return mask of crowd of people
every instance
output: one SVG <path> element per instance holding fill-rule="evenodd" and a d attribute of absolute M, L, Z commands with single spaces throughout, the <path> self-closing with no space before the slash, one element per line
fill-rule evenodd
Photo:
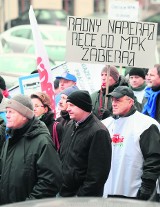
<path fill-rule="evenodd" d="M 4 204 L 36 199 L 56 197 L 70 197 L 75 196 L 79 197 L 94 196 L 102 197 L 127 198 L 131 199 L 159 201 L 159 196 L 158 189 L 160 173 L 160 64 L 156 64 L 153 68 L 146 69 L 138 68 L 131 68 L 126 76 L 121 76 L 116 66 L 106 66 L 101 69 L 101 78 L 100 89 L 91 94 L 86 90 L 82 90 L 77 87 L 77 79 L 74 75 L 67 72 L 57 77 L 54 82 L 56 97 L 56 116 L 52 111 L 50 97 L 44 92 L 34 92 L 29 96 L 20 94 L 10 97 L 6 87 L 0 86 L 0 150 L 1 154 L 0 161 L 0 205 Z M 4 86 L 6 82 L 0 76 L 0 85 L 2 80 Z"/>

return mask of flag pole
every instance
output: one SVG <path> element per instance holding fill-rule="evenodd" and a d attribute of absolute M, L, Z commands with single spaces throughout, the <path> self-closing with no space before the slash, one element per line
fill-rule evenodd
<path fill-rule="evenodd" d="M 106 85 L 106 89 L 105 100 L 104 109 L 107 109 L 108 99 L 107 94 L 108 96 L 109 88 L 109 84 L 110 70 L 110 66 L 109 64 L 107 72 Z"/>

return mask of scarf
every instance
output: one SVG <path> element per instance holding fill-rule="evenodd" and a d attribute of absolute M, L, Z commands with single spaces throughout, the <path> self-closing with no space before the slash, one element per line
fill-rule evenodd
<path fill-rule="evenodd" d="M 144 82 L 142 85 L 136 88 L 133 88 L 132 86 L 128 86 L 134 91 L 141 91 L 146 87 L 146 83 Z"/>
<path fill-rule="evenodd" d="M 156 102 L 157 98 L 160 93 L 160 89 L 159 91 L 154 91 L 150 88 L 149 87 L 145 89 L 145 95 L 144 95 L 147 99 L 146 105 L 145 103 L 143 110 L 142 111 L 143 114 L 148 114 L 150 117 L 155 118 L 156 112 Z"/>

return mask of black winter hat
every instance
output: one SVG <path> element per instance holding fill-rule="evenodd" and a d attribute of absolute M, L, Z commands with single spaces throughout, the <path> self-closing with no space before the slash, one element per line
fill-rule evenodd
<path fill-rule="evenodd" d="M 135 68 L 137 67 L 133 68 L 129 71 L 129 76 L 136 75 L 142 77 L 144 80 L 145 78 L 145 70 L 141 68 Z"/>
<path fill-rule="evenodd" d="M 83 110 L 87 112 L 91 112 L 92 110 L 92 101 L 88 91 L 84 90 L 78 90 L 73 92 L 68 96 L 67 101 L 68 102 L 70 102 Z"/>

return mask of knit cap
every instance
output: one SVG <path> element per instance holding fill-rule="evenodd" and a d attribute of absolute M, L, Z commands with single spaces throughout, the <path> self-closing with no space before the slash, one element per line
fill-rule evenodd
<path fill-rule="evenodd" d="M 145 78 L 145 70 L 140 68 L 132 68 L 129 72 L 129 76 L 131 76 L 136 75 L 143 78 L 144 80 Z"/>
<path fill-rule="evenodd" d="M 20 94 L 19 95 L 15 95 L 13 98 L 9 99 L 8 100 L 6 103 L 6 108 L 8 108 L 8 107 L 13 109 L 18 112 L 25 117 L 29 119 L 32 119 L 34 115 L 32 102 L 30 97 L 26 95 Z"/>
<path fill-rule="evenodd" d="M 92 110 L 92 101 L 88 91 L 84 90 L 79 90 L 72 92 L 68 97 L 66 102 L 70 102 L 83 110 L 87 112 L 91 112 Z"/>
<path fill-rule="evenodd" d="M 49 96 L 47 96 L 49 95 L 43 92 L 36 92 L 33 94 L 31 94 L 31 100 L 33 98 L 37 98 L 41 101 L 43 105 L 49 107 L 47 108 L 51 109 L 51 101 Z"/>
<path fill-rule="evenodd" d="M 107 65 L 102 69 L 101 73 L 105 72 L 106 74 L 110 67 L 110 76 L 117 82 L 119 79 L 120 74 L 119 73 L 116 67 L 114 66 L 107 66 Z"/>
<path fill-rule="evenodd" d="M 75 85 L 70 87 L 69 87 L 65 89 L 60 93 L 62 94 L 66 94 L 64 95 L 68 96 L 73 92 L 79 90 L 79 88 Z"/>

